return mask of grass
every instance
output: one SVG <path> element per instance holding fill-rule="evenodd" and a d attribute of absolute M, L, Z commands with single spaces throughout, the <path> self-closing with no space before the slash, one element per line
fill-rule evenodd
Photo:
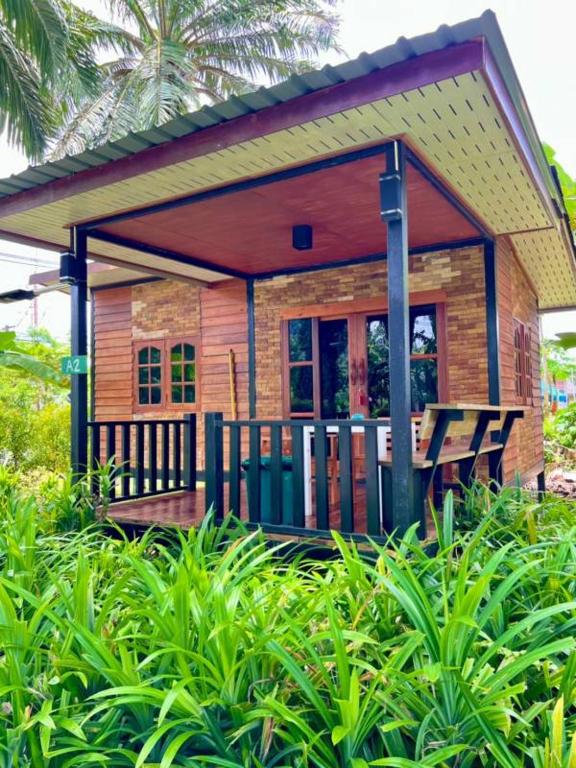
<path fill-rule="evenodd" d="M 282 558 L 282 547 L 269 548 L 257 533 L 249 535 L 231 518 L 218 530 L 208 518 L 200 530 L 181 533 L 151 532 L 140 539 L 112 538 L 95 525 L 73 532 L 58 524 L 57 515 L 0 483 L 0 766 L 44 768 L 82 766 L 221 766 L 225 768 L 364 768 L 368 766 L 414 766 L 576 768 L 576 642 L 576 531 L 572 526 L 573 506 L 550 499 L 538 505 L 514 490 L 495 497 L 478 486 L 456 516 L 449 496 L 434 549 L 423 549 L 412 531 L 400 542 L 375 549 L 370 559 L 335 535 L 335 558 L 323 563 Z M 71 512 L 67 504 L 66 519 L 90 519 Z"/>

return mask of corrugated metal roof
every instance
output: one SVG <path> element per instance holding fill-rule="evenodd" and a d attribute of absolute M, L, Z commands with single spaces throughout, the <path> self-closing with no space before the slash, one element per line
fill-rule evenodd
<path fill-rule="evenodd" d="M 158 127 L 126 136 L 98 147 L 26 170 L 0 181 L 0 199 L 46 184 L 55 179 L 80 173 L 84 170 L 104 165 L 117 159 L 133 155 L 144 149 L 162 144 L 205 129 L 295 98 L 355 79 L 417 56 L 480 37 L 485 37 L 502 73 L 531 144 L 551 196 L 557 198 L 557 192 L 530 116 L 526 109 L 524 98 L 494 13 L 488 10 L 482 16 L 452 26 L 442 25 L 436 31 L 409 39 L 401 37 L 394 44 L 370 54 L 362 53 L 356 59 L 291 77 L 283 82 L 242 95 L 233 96 L 225 101 L 176 118 Z"/>
<path fill-rule="evenodd" d="M 486 39 L 506 85 L 535 157 L 550 196 L 563 211 L 564 205 L 543 150 L 495 14 L 488 9 L 479 17 L 450 26 L 442 24 L 436 31 L 411 38 L 401 37 L 393 44 L 371 53 L 361 53 L 357 58 L 334 66 L 327 65 L 320 69 L 293 76 L 275 85 L 241 95 L 234 95 L 227 100 L 178 117 L 157 127 L 125 136 L 119 139 L 59 160 L 32 167 L 0 181 L 0 199 L 46 184 L 56 179 L 74 175 L 90 168 L 98 167 L 141 151 L 203 130 L 299 97 L 352 80 L 418 56 L 481 37 Z"/>

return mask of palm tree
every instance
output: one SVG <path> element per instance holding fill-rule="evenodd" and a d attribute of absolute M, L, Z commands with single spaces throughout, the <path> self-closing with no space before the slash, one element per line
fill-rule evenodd
<path fill-rule="evenodd" d="M 113 54 L 99 65 L 101 80 L 98 98 L 86 98 L 66 124 L 53 148 L 52 157 L 57 157 L 108 141 L 132 131 L 154 127 L 194 108 L 254 89 L 257 83 L 275 81 L 312 67 L 311 61 L 324 51 L 337 48 L 335 38 L 339 22 L 332 10 L 338 0 L 107 0 L 116 25 L 110 24 L 106 51 L 100 50 L 100 59 L 104 53 Z"/>
<path fill-rule="evenodd" d="M 94 24 L 93 18 L 66 0 L 0 0 L 0 132 L 5 131 L 9 142 L 25 152 L 31 160 L 39 159 L 45 151 L 48 137 L 54 134 L 74 105 L 94 94 L 99 74 L 93 58 L 93 47 L 108 39 L 106 25 L 102 23 Z"/>
<path fill-rule="evenodd" d="M 62 49 L 61 43 L 65 36 L 64 20 L 57 5 L 50 2 L 37 4 L 30 0 L 0 0 L 0 129 L 6 130 L 9 141 L 26 151 L 29 156 L 38 156 L 44 147 L 46 134 L 52 120 L 52 110 L 41 72 L 52 73 L 57 66 L 56 61 Z"/>

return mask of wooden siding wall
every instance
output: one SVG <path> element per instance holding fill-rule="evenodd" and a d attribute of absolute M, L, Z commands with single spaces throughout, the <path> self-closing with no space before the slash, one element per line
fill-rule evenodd
<path fill-rule="evenodd" d="M 116 288 L 95 292 L 93 304 L 95 341 L 95 387 L 94 398 L 96 419 L 101 420 L 128 419 L 132 416 L 133 407 L 132 382 L 133 378 L 131 288 Z"/>
<path fill-rule="evenodd" d="M 505 482 L 513 482 L 518 470 L 524 482 L 532 479 L 544 468 L 543 441 L 543 418 L 541 394 L 540 359 L 540 335 L 537 297 L 517 259 L 507 238 L 498 238 L 496 251 L 499 329 L 501 384 L 501 400 L 504 405 L 523 404 L 516 398 L 515 385 L 514 336 L 514 319 L 521 321 L 532 333 L 532 402 L 525 405 L 524 419 L 516 424 L 507 447 L 504 464 Z"/>
<path fill-rule="evenodd" d="M 173 418 L 191 409 L 186 406 L 168 411 L 151 408 L 145 411 L 134 408 L 133 365 L 133 342 L 148 339 L 159 339 L 176 336 L 197 335 L 200 339 L 199 359 L 199 395 L 198 412 L 222 411 L 228 419 L 231 414 L 228 355 L 231 348 L 235 353 L 236 371 L 236 388 L 239 418 L 248 418 L 248 365 L 246 287 L 244 281 L 228 280 L 207 289 L 172 281 L 148 283 L 130 287 L 99 290 L 94 293 L 96 419 L 122 419 Z M 202 455 L 203 436 L 202 421 L 199 417 L 199 448 Z"/>

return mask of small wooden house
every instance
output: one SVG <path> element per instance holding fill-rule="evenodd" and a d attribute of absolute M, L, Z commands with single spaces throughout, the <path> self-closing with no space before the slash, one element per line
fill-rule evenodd
<path fill-rule="evenodd" d="M 539 367 L 539 312 L 576 306 L 575 254 L 557 179 L 549 167 L 495 17 L 490 11 L 481 17 L 367 54 L 195 112 L 158 127 L 27 171 L 0 182 L 0 236 L 65 252 L 59 277 L 71 290 L 73 354 L 83 356 L 91 348 L 92 402 L 88 403 L 88 374 L 72 374 L 73 466 L 77 471 L 110 457 L 122 469 L 114 490 L 116 500 L 146 496 L 146 503 L 130 501 L 130 515 L 161 522 L 194 522 L 211 503 L 220 514 L 230 508 L 278 530 L 294 534 L 337 527 L 346 532 L 378 534 L 424 520 L 423 503 L 433 487 L 438 499 L 445 488 L 484 470 L 494 482 L 543 480 L 542 406 Z M 44 284 L 59 278 L 49 274 L 35 278 Z"/>

